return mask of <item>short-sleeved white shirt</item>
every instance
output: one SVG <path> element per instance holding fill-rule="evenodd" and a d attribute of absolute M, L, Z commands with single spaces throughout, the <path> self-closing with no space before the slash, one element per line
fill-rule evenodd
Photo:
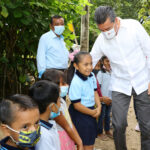
<path fill-rule="evenodd" d="M 67 105 L 64 99 L 62 97 L 60 100 L 61 103 L 60 110 L 63 114 L 65 118 L 69 124 L 72 129 L 72 123 L 70 115 L 68 109 Z M 56 123 L 56 124 L 58 131 L 64 131 L 64 130 L 60 125 Z"/>
<path fill-rule="evenodd" d="M 83 75 L 78 71 L 75 72 L 77 73 L 75 73 L 70 86 L 69 93 L 69 97 L 72 103 L 81 102 L 81 104 L 87 107 L 91 107 L 95 105 L 95 102 L 94 91 L 97 90 L 97 84 L 96 79 L 94 74 L 92 73 L 87 77 L 86 77 Z"/>
<path fill-rule="evenodd" d="M 42 120 L 40 121 L 41 127 L 41 137 L 38 143 L 36 144 L 35 149 L 36 150 L 60 150 L 60 146 L 59 135 L 57 130 L 55 121 L 53 121 L 47 122 Z"/>

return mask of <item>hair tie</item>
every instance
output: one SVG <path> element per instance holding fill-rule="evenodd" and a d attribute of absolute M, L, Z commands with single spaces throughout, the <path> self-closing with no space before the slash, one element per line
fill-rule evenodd
<path fill-rule="evenodd" d="M 69 54 L 69 59 L 72 61 L 74 61 L 74 56 L 80 51 L 78 50 L 74 50 L 73 52 Z"/>

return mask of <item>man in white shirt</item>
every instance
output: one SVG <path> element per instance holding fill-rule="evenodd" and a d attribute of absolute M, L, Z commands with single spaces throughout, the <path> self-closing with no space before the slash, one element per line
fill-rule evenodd
<path fill-rule="evenodd" d="M 133 96 L 137 110 L 137 114 L 140 127 L 141 131 L 141 150 L 150 150 L 150 38 L 149 36 L 143 27 L 138 21 L 131 19 L 123 19 L 116 17 L 115 13 L 111 7 L 107 6 L 101 6 L 96 9 L 95 14 L 95 20 L 98 26 L 102 33 L 98 37 L 95 42 L 93 47 L 91 53 L 93 60 L 93 65 L 95 65 L 103 55 L 106 55 L 110 61 L 111 67 L 112 68 L 111 81 L 112 101 L 112 109 L 114 132 L 114 138 L 116 150 L 127 150 L 125 133 L 127 125 L 127 114 L 130 102 L 131 96 Z"/>

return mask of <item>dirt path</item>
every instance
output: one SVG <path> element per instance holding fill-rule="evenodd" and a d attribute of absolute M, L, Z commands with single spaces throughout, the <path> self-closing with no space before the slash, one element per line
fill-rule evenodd
<path fill-rule="evenodd" d="M 130 107 L 128 113 L 128 125 L 126 133 L 127 144 L 128 150 L 140 150 L 140 132 L 136 132 L 134 129 L 137 123 L 135 116 L 135 114 L 133 108 L 133 101 L 131 101 Z M 110 139 L 107 141 L 103 141 L 97 138 L 96 141 L 95 148 L 97 148 L 99 150 L 115 150 L 115 148 L 114 143 L 112 139 Z"/>

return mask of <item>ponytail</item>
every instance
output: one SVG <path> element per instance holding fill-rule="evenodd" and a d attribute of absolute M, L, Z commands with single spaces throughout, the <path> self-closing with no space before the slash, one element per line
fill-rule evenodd
<path fill-rule="evenodd" d="M 67 84 L 70 85 L 75 72 L 75 68 L 73 64 L 75 62 L 71 62 L 71 63 L 67 71 Z"/>

